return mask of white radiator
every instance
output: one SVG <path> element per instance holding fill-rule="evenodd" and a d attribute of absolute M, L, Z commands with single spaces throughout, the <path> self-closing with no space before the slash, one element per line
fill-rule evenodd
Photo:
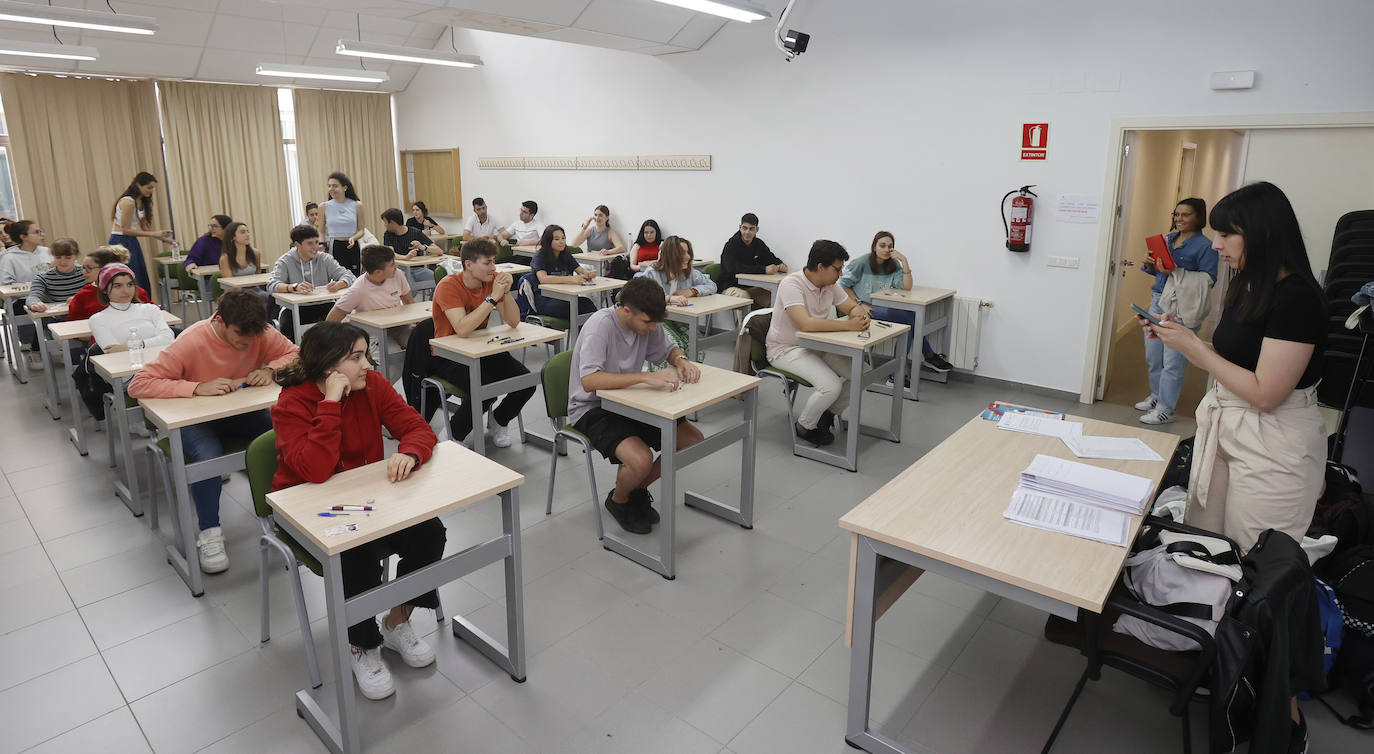
<path fill-rule="evenodd" d="M 956 369 L 971 371 L 977 367 L 981 327 L 981 314 L 984 307 L 993 305 L 978 298 L 955 297 L 952 308 L 950 328 L 950 361 Z"/>

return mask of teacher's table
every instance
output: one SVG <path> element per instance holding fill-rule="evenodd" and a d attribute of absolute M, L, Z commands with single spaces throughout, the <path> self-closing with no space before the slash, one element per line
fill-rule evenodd
<path fill-rule="evenodd" d="M 1118 461 L 1075 458 L 1060 439 L 999 430 L 996 423 L 977 416 L 841 518 L 838 526 L 851 533 L 850 586 L 846 638 L 851 647 L 847 743 L 874 754 L 903 754 L 900 744 L 868 728 L 875 620 L 926 570 L 1068 619 L 1077 619 L 1079 610 L 1101 613 L 1129 549 L 1014 523 L 1003 517 L 1022 472 L 1039 453 L 1150 478 L 1157 486 L 1168 464 L 1162 461 Z M 1176 435 L 1089 419 L 1068 418 L 1084 422 L 1083 434 L 1138 437 L 1163 458 L 1170 457 L 1180 437 Z M 1133 516 L 1129 536 L 1133 541 L 1143 516 Z"/>
<path fill-rule="evenodd" d="M 356 311 L 346 317 L 345 321 L 357 325 L 373 337 L 377 338 L 379 345 L 379 369 L 388 380 L 392 379 L 390 368 L 390 356 L 405 353 L 403 349 L 392 353 L 386 331 L 391 328 L 412 325 L 431 318 L 431 302 L 423 301 L 391 308 L 361 312 Z"/>
<path fill-rule="evenodd" d="M 873 305 L 913 312 L 915 318 L 910 337 L 910 353 L 915 355 L 907 372 L 912 377 L 910 387 L 904 387 L 904 397 L 911 400 L 918 400 L 919 378 L 946 384 L 948 374 L 920 369 L 921 358 L 919 349 L 923 338 L 936 335 L 931 346 L 938 353 L 949 353 L 949 347 L 955 290 L 915 285 L 910 291 L 891 289 L 873 293 L 871 300 Z M 890 395 L 893 391 L 885 385 L 871 385 L 870 390 Z"/>
<path fill-rule="evenodd" d="M 568 340 L 568 349 L 574 348 L 581 321 L 591 314 L 579 315 L 578 299 L 585 296 L 595 302 L 599 296 L 604 299 L 604 295 L 624 287 L 627 281 L 612 278 L 598 277 L 586 284 L 542 284 L 539 289 L 542 295 L 568 302 L 570 310 Z"/>
<path fill-rule="evenodd" d="M 906 361 L 897 357 L 871 368 L 866 368 L 865 352 L 878 345 L 893 340 L 898 353 L 904 353 L 910 328 L 906 324 L 892 323 L 879 323 L 875 322 L 865 331 L 798 332 L 798 345 L 819 352 L 834 353 L 850 357 L 851 364 L 847 387 L 850 392 L 849 413 L 851 418 L 845 431 L 845 451 L 843 455 L 831 451 L 794 442 L 794 454 L 857 472 L 858 433 L 860 433 L 900 443 L 903 400 L 893 398 L 887 431 L 862 424 L 862 399 L 866 386 L 891 374 L 894 384 L 903 384 L 906 372 Z"/>

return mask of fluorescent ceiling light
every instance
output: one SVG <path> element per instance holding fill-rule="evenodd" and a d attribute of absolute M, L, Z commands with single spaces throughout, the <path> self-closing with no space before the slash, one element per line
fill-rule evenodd
<path fill-rule="evenodd" d="M 153 35 L 159 28 L 155 18 L 68 8 L 0 0 L 0 21 L 7 21 L 132 34 Z"/>
<path fill-rule="evenodd" d="M 15 40 L 0 40 L 0 55 L 7 55 L 31 57 L 88 61 L 96 61 L 100 55 L 95 47 L 30 42 Z"/>
<path fill-rule="evenodd" d="M 383 83 L 390 79 L 385 71 L 371 71 L 354 69 L 293 65 L 270 63 L 260 63 L 256 70 L 257 75 L 268 76 L 373 83 Z"/>
<path fill-rule="evenodd" d="M 743 22 L 750 22 L 767 18 L 771 15 L 768 11 L 748 3 L 737 0 L 657 0 L 659 2 Z"/>
<path fill-rule="evenodd" d="M 336 49 L 336 54 L 359 57 L 467 68 L 473 68 L 482 65 L 481 57 L 473 55 L 467 55 L 444 51 L 351 40 L 339 40 Z"/>

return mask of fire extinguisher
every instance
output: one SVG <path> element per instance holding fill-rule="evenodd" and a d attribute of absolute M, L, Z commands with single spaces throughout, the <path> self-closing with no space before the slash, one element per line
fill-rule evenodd
<path fill-rule="evenodd" d="M 1006 246 L 1008 250 L 1015 252 L 1028 252 L 1030 247 L 1034 199 L 1037 195 L 1030 190 L 1034 185 L 1024 185 L 1019 189 L 1008 192 L 1003 198 L 1001 204 L 1002 217 L 1007 238 Z M 1012 196 L 1016 194 L 1011 203 L 1012 209 L 1009 226 L 1006 211 L 1007 198 Z"/>

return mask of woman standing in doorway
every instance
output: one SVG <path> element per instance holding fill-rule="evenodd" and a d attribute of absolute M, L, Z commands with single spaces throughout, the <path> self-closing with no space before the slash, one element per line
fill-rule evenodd
<path fill-rule="evenodd" d="M 329 252 L 338 262 L 356 276 L 360 274 L 360 249 L 357 242 L 363 235 L 362 207 L 351 180 L 341 172 L 333 172 L 327 178 L 327 189 L 330 198 L 323 204 L 326 233 L 331 242 Z"/>
<path fill-rule="evenodd" d="M 1172 423 L 1182 386 L 1188 359 L 1158 338 L 1146 337 L 1145 342 L 1150 396 L 1134 405 L 1135 409 L 1147 412 L 1139 418 L 1140 422 L 1153 425 Z M 1206 203 L 1200 198 L 1188 198 L 1178 203 L 1172 214 L 1173 230 L 1165 238 L 1177 269 L 1206 272 L 1214 284 L 1217 278 L 1218 256 L 1211 242 L 1201 231 L 1205 225 L 1207 216 Z M 1164 313 L 1161 303 L 1161 297 L 1173 271 L 1157 270 L 1149 260 L 1141 264 L 1141 270 L 1156 277 L 1151 292 L 1150 313 L 1157 317 Z M 1202 326 L 1199 321 L 1193 329 L 1194 333 Z"/>
<path fill-rule="evenodd" d="M 133 272 L 138 286 L 149 291 L 152 287 L 139 237 L 153 238 L 168 244 L 176 243 L 171 230 L 153 230 L 152 200 L 158 185 L 157 179 L 149 172 L 143 171 L 138 173 L 117 200 L 112 210 L 112 226 L 107 245 L 121 245 L 130 251 L 129 266 Z"/>

